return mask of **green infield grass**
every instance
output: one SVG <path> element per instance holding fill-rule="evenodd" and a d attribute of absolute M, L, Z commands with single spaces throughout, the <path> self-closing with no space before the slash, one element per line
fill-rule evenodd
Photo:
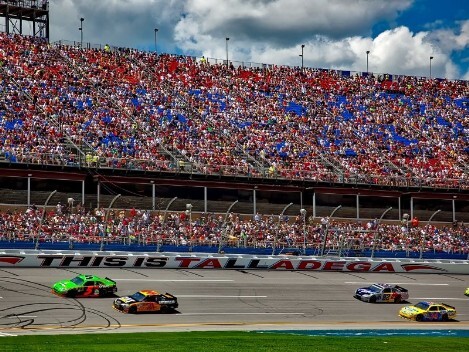
<path fill-rule="evenodd" d="M 276 333 L 238 332 L 173 332 L 151 333 L 116 333 L 94 334 L 58 335 L 15 336 L 6 336 L 0 337 L 0 351 L 29 352 L 38 351 L 51 352 L 55 351 L 70 352 L 104 351 L 108 352 L 131 351 L 142 352 L 147 351 L 156 352 L 200 352 L 204 351 L 211 352 L 219 351 L 226 352 L 248 351 L 259 352 L 265 351 L 274 352 L 298 351 L 305 352 L 319 351 L 376 352 L 386 351 L 395 352 L 412 351 L 465 352 L 469 351 L 469 338 L 453 337 L 404 337 L 400 336 L 386 337 L 314 337 L 303 335 L 280 334 Z"/>

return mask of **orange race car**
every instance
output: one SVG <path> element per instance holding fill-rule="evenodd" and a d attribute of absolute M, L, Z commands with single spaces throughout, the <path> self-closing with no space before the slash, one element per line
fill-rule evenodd
<path fill-rule="evenodd" d="M 132 295 L 118 298 L 114 300 L 113 307 L 122 312 L 129 313 L 152 312 L 160 312 L 165 313 L 173 311 L 178 307 L 178 302 L 176 297 L 168 293 L 162 294 L 153 290 L 141 290 Z"/>

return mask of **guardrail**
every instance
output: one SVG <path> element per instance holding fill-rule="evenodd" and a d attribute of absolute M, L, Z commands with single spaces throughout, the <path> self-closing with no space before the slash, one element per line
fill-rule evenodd
<path fill-rule="evenodd" d="M 393 185 L 397 187 L 414 187 L 423 188 L 469 190 L 469 180 L 461 179 L 422 178 L 414 177 L 395 176 L 391 175 L 387 176 L 370 174 L 366 175 L 355 175 L 347 176 L 333 171 L 321 172 L 309 169 L 290 169 L 281 167 L 273 171 L 268 168 L 259 168 L 230 165 L 203 165 L 203 171 L 193 163 L 182 161 L 178 161 L 128 158 L 87 156 L 83 158 L 76 154 L 42 153 L 16 154 L 12 151 L 5 153 L 0 150 L 0 163 L 10 164 L 10 166 L 22 164 L 24 165 L 61 166 L 73 169 L 79 169 L 83 168 L 101 170 L 109 169 L 113 170 L 151 172 L 174 174 L 200 175 L 207 176 L 232 176 L 240 178 L 299 181 L 326 182 L 336 184 L 359 185 Z"/>
<path fill-rule="evenodd" d="M 424 273 L 437 274 L 441 273 L 460 274 L 469 274 L 469 260 L 420 260 L 396 258 L 392 259 L 378 259 L 347 257 L 343 258 L 281 255 L 277 256 L 257 255 L 193 253 L 163 253 L 101 252 L 57 251 L 44 251 L 0 250 L 0 267 L 22 267 L 55 268 L 71 267 L 76 268 L 123 268 L 184 269 L 266 270 L 289 271 L 295 270 L 310 271 L 367 272 L 376 273 Z"/>
<path fill-rule="evenodd" d="M 320 256 L 321 248 L 317 247 L 304 249 L 293 247 L 280 247 L 273 249 L 269 246 L 262 247 L 232 246 L 224 246 L 220 248 L 218 243 L 211 245 L 196 245 L 189 243 L 185 245 L 180 244 L 176 245 L 164 242 L 156 242 L 150 245 L 138 243 L 126 244 L 122 242 L 98 241 L 85 243 L 61 241 L 63 242 L 41 242 L 38 244 L 33 238 L 29 241 L 0 241 L 0 251 L 28 251 L 32 250 L 51 251 L 95 251 L 146 253 L 184 253 L 184 255 L 191 255 L 194 253 L 204 253 L 208 255 L 218 255 L 222 254 L 233 255 L 254 255 L 258 256 L 279 255 L 291 255 Z M 445 260 L 469 260 L 469 254 L 462 251 L 449 253 L 447 252 L 433 251 L 407 250 L 387 250 L 367 248 L 352 249 L 340 248 L 333 248 L 325 247 L 324 256 L 333 256 L 339 258 L 343 258 L 350 257 L 368 259 L 381 259 L 385 258 L 404 259 Z"/>

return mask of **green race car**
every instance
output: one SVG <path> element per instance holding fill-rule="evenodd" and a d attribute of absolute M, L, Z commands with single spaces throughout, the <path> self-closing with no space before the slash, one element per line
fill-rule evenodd
<path fill-rule="evenodd" d="M 117 290 L 116 282 L 108 278 L 103 278 L 93 275 L 86 275 L 80 274 L 74 278 L 67 280 L 62 280 L 55 283 L 52 288 L 52 292 L 60 296 L 75 297 L 101 297 L 113 295 Z"/>
<path fill-rule="evenodd" d="M 466 289 L 464 294 L 469 297 L 469 288 Z"/>

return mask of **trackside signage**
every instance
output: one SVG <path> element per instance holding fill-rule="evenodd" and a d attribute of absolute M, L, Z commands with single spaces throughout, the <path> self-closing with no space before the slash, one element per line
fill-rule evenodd
<path fill-rule="evenodd" d="M 0 254 L 0 267 L 37 267 L 48 268 L 69 267 L 82 268 L 87 267 L 124 268 L 185 269 L 239 269 L 285 270 L 361 272 L 386 273 L 408 272 L 429 273 L 450 273 L 469 274 L 469 261 L 456 261 L 390 260 L 385 260 L 358 259 L 354 258 L 340 259 L 304 257 L 286 257 L 278 256 L 260 257 L 243 255 L 238 257 L 213 256 L 205 254 L 191 255 L 169 254 L 153 254 L 131 253 L 104 255 L 97 253 L 88 254 L 84 253 L 44 253 L 24 254 L 20 252 L 16 254 Z"/>

